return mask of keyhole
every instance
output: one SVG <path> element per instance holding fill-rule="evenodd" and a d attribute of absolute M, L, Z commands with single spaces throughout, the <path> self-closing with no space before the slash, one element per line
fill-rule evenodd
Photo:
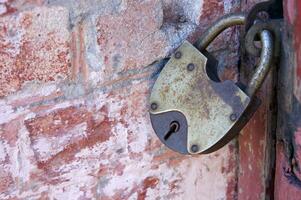
<path fill-rule="evenodd" d="M 178 132 L 180 127 L 179 123 L 176 121 L 172 121 L 174 122 L 171 122 L 169 130 L 165 135 L 164 138 L 164 140 L 168 140 L 169 137 L 174 133 Z"/>

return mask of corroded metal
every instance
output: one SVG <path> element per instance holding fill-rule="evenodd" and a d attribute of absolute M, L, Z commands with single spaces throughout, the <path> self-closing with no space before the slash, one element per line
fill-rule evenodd
<path fill-rule="evenodd" d="M 204 50 L 216 36 L 227 27 L 245 23 L 245 16 L 241 14 L 228 15 L 219 20 L 210 28 L 205 33 L 194 46 L 186 41 L 178 49 L 163 69 L 154 86 L 151 94 L 150 101 L 151 107 L 150 111 L 152 124 L 156 133 L 162 142 L 170 148 L 181 153 L 188 154 L 209 153 L 220 148 L 228 142 L 240 131 L 250 118 L 255 111 L 259 104 L 254 95 L 262 83 L 270 68 L 273 56 L 273 43 L 271 33 L 267 30 L 263 30 L 259 33 L 262 44 L 262 50 L 259 64 L 247 88 L 243 90 L 231 80 L 220 82 L 217 76 L 212 56 Z"/>
<path fill-rule="evenodd" d="M 186 118 L 183 113 L 182 113 L 178 111 L 171 111 L 167 112 L 163 112 L 161 113 L 151 114 L 154 112 L 151 112 L 150 116 L 151 120 L 154 130 L 161 141 L 164 144 L 174 151 L 184 154 L 189 154 L 187 150 L 187 122 Z M 178 130 L 175 132 L 170 132 L 170 128 L 171 129 L 174 122 L 178 122 Z"/>
<path fill-rule="evenodd" d="M 283 18 L 283 11 L 282 4 L 282 0 L 268 0 L 270 1 L 266 1 L 255 4 L 251 9 L 248 14 L 246 18 L 245 30 L 248 31 L 254 24 L 260 12 L 264 12 L 268 13 L 270 19 L 279 19 Z"/>
<path fill-rule="evenodd" d="M 246 19 L 246 15 L 242 13 L 240 14 L 230 14 L 226 15 L 217 21 L 208 29 L 205 32 L 197 41 L 195 44 L 196 47 L 201 51 L 207 48 L 210 43 L 223 31 L 227 28 L 237 25 L 241 25 L 245 24 Z"/>
<path fill-rule="evenodd" d="M 207 58 L 197 49 L 188 42 L 184 42 L 177 51 L 182 53 L 181 59 L 172 57 L 161 72 L 153 88 L 150 100 L 151 104 L 156 103 L 158 106 L 156 110 L 150 110 L 151 116 L 154 129 L 161 140 L 169 147 L 175 150 L 179 151 L 178 147 L 174 143 L 176 140 L 178 143 L 181 137 L 187 137 L 186 150 L 183 149 L 183 144 L 181 144 L 180 152 L 193 154 L 202 153 L 208 153 L 215 150 L 218 145 L 235 124 L 237 120 L 231 120 L 231 115 L 235 114 L 238 120 L 243 113 L 249 103 L 250 99 L 240 88 L 236 86 L 234 82 L 229 80 L 222 82 L 216 82 L 210 79 L 206 71 Z M 171 117 L 171 112 L 177 112 L 182 114 L 185 118 L 180 120 L 180 133 L 175 133 L 166 140 L 164 138 L 165 134 L 169 132 L 170 124 L 173 120 Z M 159 116 L 164 116 L 171 118 L 163 125 L 165 118 L 156 119 L 157 114 Z M 190 63 L 194 63 L 194 70 L 191 71 L 186 68 Z M 185 130 L 185 120 L 187 121 L 187 130 Z M 157 123 L 161 123 L 159 128 Z"/>
<path fill-rule="evenodd" d="M 257 47 L 254 42 L 254 40 L 259 40 L 259 35 L 263 30 L 267 30 L 271 32 L 273 37 L 274 48 L 273 52 L 276 59 L 280 56 L 281 47 L 280 46 L 282 34 L 281 34 L 283 27 L 283 20 L 281 19 L 273 19 L 275 20 L 270 20 L 267 22 L 260 21 L 253 25 L 248 31 L 245 37 L 245 48 L 248 53 L 254 56 L 260 56 L 261 52 L 261 48 Z"/>
<path fill-rule="evenodd" d="M 263 30 L 260 34 L 260 38 L 262 46 L 261 54 L 259 64 L 248 85 L 246 92 L 250 97 L 252 97 L 260 87 L 262 84 L 270 69 L 272 61 L 273 55 L 273 44 L 272 37 L 271 33 L 267 30 Z"/>

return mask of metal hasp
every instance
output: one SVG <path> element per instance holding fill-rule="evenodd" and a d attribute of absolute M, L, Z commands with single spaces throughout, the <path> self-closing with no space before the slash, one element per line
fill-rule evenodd
<path fill-rule="evenodd" d="M 161 72 L 153 87 L 150 98 L 150 116 L 153 128 L 161 141 L 167 146 L 173 150 L 185 154 L 192 154 L 209 153 L 218 149 L 226 144 L 240 131 L 254 111 L 254 106 L 250 106 L 254 100 L 254 95 L 268 73 L 273 55 L 273 45 L 272 36 L 269 31 L 265 30 L 260 33 L 260 38 L 262 47 L 260 61 L 252 78 L 246 88 L 242 89 L 237 84 L 230 80 L 220 81 L 216 73 L 216 60 L 205 49 L 215 37 L 225 29 L 231 26 L 245 24 L 246 17 L 242 14 L 232 14 L 222 18 L 211 26 L 197 42 L 193 45 L 186 41 L 177 49 Z"/>

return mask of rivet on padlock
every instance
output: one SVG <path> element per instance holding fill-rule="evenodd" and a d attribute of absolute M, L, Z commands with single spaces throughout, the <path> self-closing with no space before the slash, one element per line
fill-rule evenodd
<path fill-rule="evenodd" d="M 245 23 L 245 16 L 242 14 L 228 15 L 219 20 L 210 28 L 203 35 L 194 46 L 186 41 L 182 44 L 168 62 L 161 72 L 152 89 L 150 100 L 150 116 L 153 128 L 160 139 L 164 144 L 173 150 L 185 154 L 190 154 L 209 153 L 220 148 L 230 141 L 242 128 L 245 124 L 247 119 L 254 111 L 254 106 L 252 105 L 254 94 L 261 85 L 267 74 L 270 68 L 273 51 L 273 45 L 271 33 L 265 30 L 260 33 L 260 38 L 262 43 L 262 47 L 260 61 L 256 70 L 248 86 L 244 89 L 241 88 L 231 80 L 220 82 L 214 71 L 216 63 L 215 59 L 209 53 L 205 51 L 206 47 L 212 42 L 214 38 L 227 28 L 234 25 L 240 25 Z"/>

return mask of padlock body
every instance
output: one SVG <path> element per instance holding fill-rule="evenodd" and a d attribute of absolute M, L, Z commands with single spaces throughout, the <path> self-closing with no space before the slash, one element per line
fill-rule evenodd
<path fill-rule="evenodd" d="M 209 75 L 207 62 L 208 58 L 186 40 L 173 55 L 161 72 L 153 87 L 150 98 L 150 105 L 157 105 L 150 110 L 151 118 L 153 127 L 160 140 L 170 148 L 181 153 L 194 154 L 211 152 L 222 146 L 220 142 L 226 138 L 233 137 L 233 132 L 240 118 L 244 113 L 250 102 L 250 98 L 233 81 L 229 80 L 221 82 Z M 180 129 L 169 137 L 164 137 L 170 127 L 170 122 L 179 120 Z M 181 140 L 181 148 L 177 148 L 176 140 Z M 178 119 L 172 119 L 172 114 L 177 113 Z M 186 143 L 186 150 L 182 149 Z M 166 127 L 163 123 L 166 118 Z"/>

